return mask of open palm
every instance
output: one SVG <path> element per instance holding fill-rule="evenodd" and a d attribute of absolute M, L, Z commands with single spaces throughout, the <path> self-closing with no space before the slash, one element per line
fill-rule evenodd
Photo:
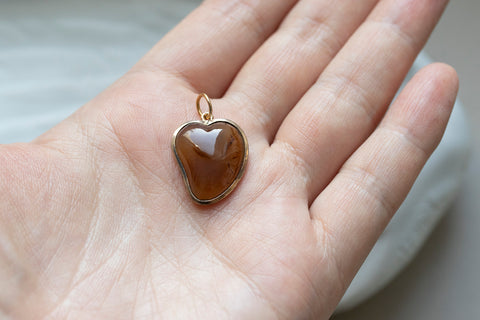
<path fill-rule="evenodd" d="M 439 141 L 445 127 L 457 92 L 457 77 L 450 67 L 438 64 L 427 67 L 415 77 L 385 114 L 405 75 L 446 5 L 445 0 L 299 0 L 270 1 L 242 0 L 228 1 L 208 0 L 162 40 L 130 72 L 66 120 L 31 143 L 0 146 L 0 315 L 17 319 L 239 318 L 320 319 L 328 318 L 372 246 L 405 197 L 420 170 Z M 212 96 L 215 117 L 235 120 L 246 133 L 250 146 L 249 162 L 242 181 L 229 197 L 214 205 L 202 206 L 191 201 L 169 143 L 176 128 L 186 121 L 196 120 L 195 97 L 202 91 Z"/>

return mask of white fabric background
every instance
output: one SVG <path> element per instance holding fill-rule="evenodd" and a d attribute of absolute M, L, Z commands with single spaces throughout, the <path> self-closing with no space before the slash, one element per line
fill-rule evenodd
<path fill-rule="evenodd" d="M 0 6 L 0 143 L 7 143 L 30 140 L 60 121 L 97 94 L 125 72 L 165 33 L 199 3 L 193 0 L 92 1 L 52 0 L 39 2 L 18 0 L 3 2 Z M 443 141 L 423 172 L 408 198 L 382 236 L 350 287 L 340 305 L 341 309 L 353 307 L 383 287 L 410 261 L 456 194 L 468 155 L 469 136 L 462 108 L 458 102 Z M 429 61 L 422 55 L 414 66 L 414 72 Z"/>

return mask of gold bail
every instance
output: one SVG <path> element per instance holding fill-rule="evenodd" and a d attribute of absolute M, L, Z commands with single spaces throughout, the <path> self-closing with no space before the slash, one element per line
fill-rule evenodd
<path fill-rule="evenodd" d="M 210 99 L 206 93 L 202 93 L 198 95 L 196 102 L 197 111 L 203 121 L 209 121 L 213 120 L 213 110 L 212 103 Z M 209 109 L 208 112 L 203 112 L 200 105 L 202 97 L 203 98 L 206 100 Z"/>

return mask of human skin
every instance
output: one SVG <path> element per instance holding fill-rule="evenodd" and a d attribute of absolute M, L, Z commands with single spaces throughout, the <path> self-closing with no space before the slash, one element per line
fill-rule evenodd
<path fill-rule="evenodd" d="M 446 0 L 282 0 L 207 0 L 167 35 L 124 76 L 70 117 L 32 142 L 0 146 L 0 318 L 11 319 L 328 319 L 380 234 L 406 196 L 421 169 L 443 135 L 457 92 L 458 80 L 454 69 L 443 64 L 432 64 L 418 73 L 386 111 L 413 61 L 424 44 L 446 5 Z M 199 92 L 207 92 L 213 99 L 214 116 L 234 120 L 246 133 L 250 146 L 249 161 L 242 181 L 229 197 L 214 205 L 201 206 L 191 201 L 170 146 L 173 131 L 186 121 L 197 120 L 195 100 Z"/>

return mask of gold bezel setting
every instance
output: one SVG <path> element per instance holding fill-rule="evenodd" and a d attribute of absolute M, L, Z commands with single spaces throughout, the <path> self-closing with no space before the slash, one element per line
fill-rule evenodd
<path fill-rule="evenodd" d="M 196 202 L 203 205 L 216 203 L 229 195 L 236 187 L 243 176 L 247 163 L 249 151 L 248 142 L 245 134 L 241 128 L 237 124 L 230 120 L 224 119 L 213 119 L 210 112 L 208 117 L 202 116 L 203 121 L 191 121 L 183 124 L 173 134 L 171 146 L 181 170 L 183 180 L 192 199 Z M 196 197 L 192 190 L 184 167 L 177 152 L 176 145 L 176 140 L 179 132 L 180 132 L 186 127 L 193 124 L 201 124 L 207 127 L 216 123 L 225 123 L 235 128 L 239 133 L 242 138 L 244 146 L 244 154 L 239 171 L 233 182 L 229 185 L 227 189 L 217 196 L 211 199 L 200 199 Z M 197 104 L 198 106 L 198 99 Z"/>

